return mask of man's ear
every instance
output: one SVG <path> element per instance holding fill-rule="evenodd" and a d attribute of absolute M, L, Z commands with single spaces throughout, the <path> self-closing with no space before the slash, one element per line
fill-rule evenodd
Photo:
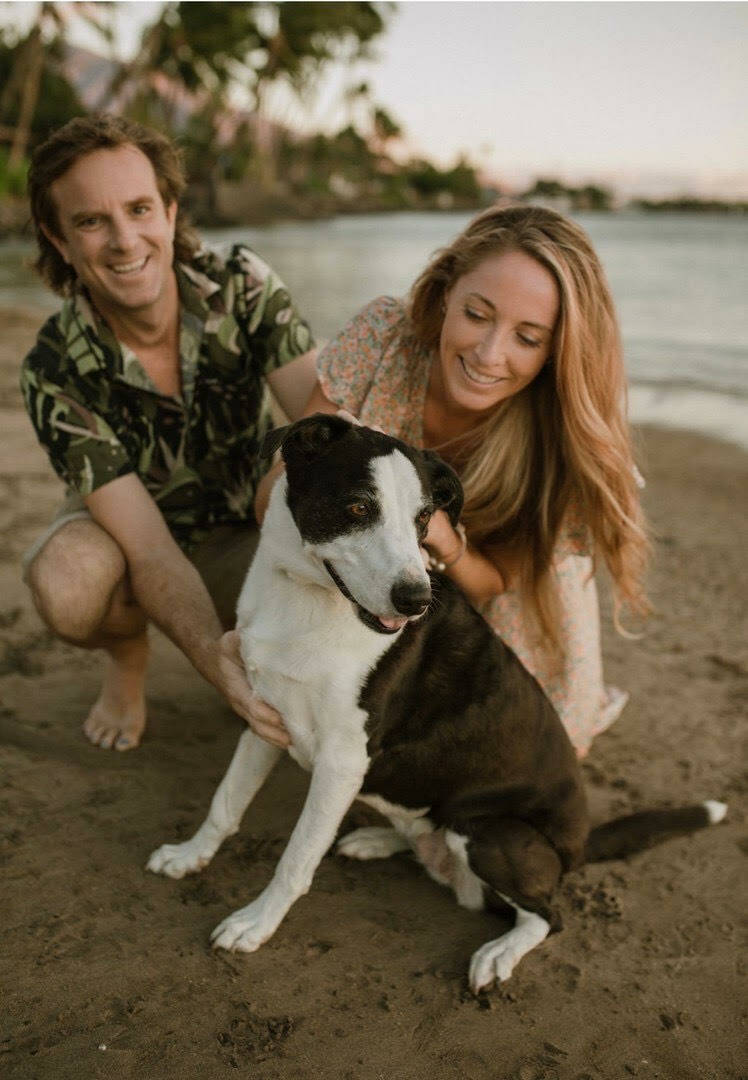
<path fill-rule="evenodd" d="M 40 229 L 45 237 L 56 249 L 65 262 L 69 265 L 70 261 L 67 254 L 67 245 L 63 238 L 56 236 L 45 224 L 40 223 Z"/>
<path fill-rule="evenodd" d="M 166 217 L 171 229 L 172 239 L 173 240 L 175 235 L 176 221 L 178 209 L 177 201 L 173 201 L 168 204 L 164 203 Z"/>
<path fill-rule="evenodd" d="M 330 444 L 348 433 L 353 426 L 350 422 L 338 416 L 330 414 L 319 413 L 281 428 L 273 429 L 264 439 L 260 452 L 264 456 L 270 456 L 280 447 L 285 460 L 288 453 L 295 452 L 310 460 L 325 451 Z"/>
<path fill-rule="evenodd" d="M 421 452 L 431 484 L 432 500 L 436 508 L 445 510 L 453 527 L 459 522 L 464 500 L 463 488 L 459 478 L 452 468 L 433 451 L 427 450 Z"/>

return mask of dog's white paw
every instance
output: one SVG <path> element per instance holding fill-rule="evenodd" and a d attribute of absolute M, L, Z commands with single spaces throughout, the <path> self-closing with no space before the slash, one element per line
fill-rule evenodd
<path fill-rule="evenodd" d="M 152 853 L 146 865 L 147 869 L 151 872 L 168 876 L 178 880 L 188 874 L 195 873 L 204 868 L 211 860 L 212 854 L 201 850 L 189 841 L 181 844 L 165 844 Z"/>
<path fill-rule="evenodd" d="M 471 959 L 469 971 L 469 981 L 471 990 L 476 993 L 491 986 L 495 982 L 502 982 L 509 978 L 523 953 L 513 948 L 511 940 L 513 932 L 509 932 L 501 938 L 486 943 L 474 953 Z"/>
<path fill-rule="evenodd" d="M 517 923 L 513 929 L 499 938 L 488 942 L 478 949 L 472 956 L 469 971 L 469 981 L 471 989 L 475 994 L 497 982 L 502 982 L 509 979 L 515 967 L 525 954 L 545 939 L 550 929 L 549 923 L 539 915 L 518 909 Z"/>
<path fill-rule="evenodd" d="M 346 835 L 338 842 L 336 850 L 340 854 L 350 858 L 364 860 L 386 858 L 397 852 L 410 849 L 410 845 L 406 838 L 399 833 L 393 828 L 373 826 L 359 828 Z"/>
<path fill-rule="evenodd" d="M 214 948 L 222 948 L 230 951 L 251 952 L 255 951 L 271 937 L 277 927 L 279 921 L 271 911 L 261 895 L 249 905 L 232 913 L 215 928 L 211 935 L 211 942 Z"/>

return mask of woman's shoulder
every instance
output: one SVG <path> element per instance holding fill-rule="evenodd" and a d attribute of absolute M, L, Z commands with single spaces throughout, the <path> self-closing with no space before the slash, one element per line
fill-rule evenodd
<path fill-rule="evenodd" d="M 406 325 L 407 318 L 406 305 L 404 299 L 386 295 L 382 295 L 372 300 L 359 312 L 354 321 L 363 327 L 368 327 L 374 330 L 391 332 Z"/>
<path fill-rule="evenodd" d="M 406 326 L 406 309 L 403 301 L 390 296 L 380 296 L 369 303 L 354 316 L 343 329 L 321 349 L 318 366 L 323 368 L 355 360 L 356 364 L 379 362 L 384 354 L 391 351 L 391 346 L 401 338 L 401 330 Z"/>

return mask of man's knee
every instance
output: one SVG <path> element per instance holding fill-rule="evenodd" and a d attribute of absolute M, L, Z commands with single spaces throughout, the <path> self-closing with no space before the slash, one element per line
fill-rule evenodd
<path fill-rule="evenodd" d="M 125 581 L 127 565 L 123 552 L 107 532 L 93 521 L 75 520 L 65 525 L 48 540 L 29 567 L 28 580 L 35 606 L 43 620 L 55 634 L 73 643 L 84 645 L 100 631 L 117 590 L 121 590 Z"/>

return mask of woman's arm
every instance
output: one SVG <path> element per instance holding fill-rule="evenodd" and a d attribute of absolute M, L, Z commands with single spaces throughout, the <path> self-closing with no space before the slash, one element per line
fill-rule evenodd
<path fill-rule="evenodd" d="M 465 547 L 460 536 L 450 523 L 447 514 L 442 510 L 437 510 L 431 519 L 425 545 L 430 554 L 444 565 L 444 572 L 462 589 L 473 604 L 479 606 L 503 592 L 506 587 L 504 577 L 493 561 L 468 542 Z"/>

